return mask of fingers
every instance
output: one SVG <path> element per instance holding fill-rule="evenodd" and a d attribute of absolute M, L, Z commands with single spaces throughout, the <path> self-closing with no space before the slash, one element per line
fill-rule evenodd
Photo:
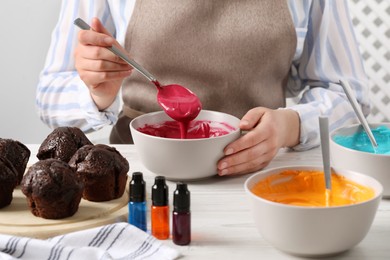
<path fill-rule="evenodd" d="M 259 122 L 264 113 L 268 110 L 267 109 L 262 107 L 257 107 L 250 110 L 245 114 L 241 120 L 239 125 L 240 129 L 245 130 L 249 130 L 255 127 Z"/>
<path fill-rule="evenodd" d="M 115 55 L 105 48 L 94 46 L 90 46 L 86 47 L 80 46 L 75 50 L 75 56 L 76 68 L 80 69 L 95 70 L 103 70 L 106 68 L 110 69 L 111 71 L 116 70 L 129 70 L 133 68 L 116 55 Z"/>
<path fill-rule="evenodd" d="M 80 77 L 87 85 L 92 86 L 97 85 L 105 81 L 110 81 L 126 77 L 131 74 L 132 68 L 127 64 L 122 62 L 122 60 L 115 55 L 114 55 L 109 51 L 107 49 L 95 46 L 84 47 L 80 46 L 80 47 L 76 49 L 75 56 L 75 66 L 78 72 Z"/>
<path fill-rule="evenodd" d="M 120 80 L 131 75 L 131 71 L 114 71 L 110 72 L 106 71 L 99 72 L 93 71 L 89 71 L 80 74 L 80 78 L 85 82 L 89 82 L 88 83 L 87 85 L 93 88 L 98 85 L 102 83 L 116 80 Z"/>
<path fill-rule="evenodd" d="M 108 35 L 90 30 L 80 30 L 78 34 L 78 40 L 80 44 L 84 45 L 88 45 L 105 47 L 109 47 L 113 45 L 115 41 L 116 40 L 112 37 Z"/>
<path fill-rule="evenodd" d="M 78 34 L 78 39 L 80 44 L 87 45 L 106 47 L 110 47 L 114 44 L 115 40 L 105 27 L 102 24 L 99 19 L 93 17 L 91 25 L 91 30 L 80 30 Z"/>
<path fill-rule="evenodd" d="M 273 154 L 269 153 L 265 154 L 264 154 L 260 157 L 250 161 L 246 161 L 243 163 L 235 165 L 222 169 L 218 169 L 218 175 L 223 176 L 227 175 L 232 176 L 245 174 L 263 169 L 265 167 L 269 164 L 274 156 Z"/>
<path fill-rule="evenodd" d="M 120 71 L 133 69 L 127 63 L 107 49 L 107 47 L 112 47 L 110 46 L 115 45 L 119 48 L 126 53 L 120 45 L 116 41 L 102 24 L 98 18 L 93 18 L 91 26 L 92 30 L 81 30 L 78 35 L 79 44 L 76 48 L 74 53 L 75 57 L 76 68 L 79 70 L 101 71 L 107 68 L 107 71 Z M 107 61 L 116 63 L 121 64 L 126 64 L 125 66 L 121 65 L 117 67 L 109 63 L 106 64 L 102 61 Z M 101 60 L 97 63 L 85 60 Z"/>
<path fill-rule="evenodd" d="M 273 110 L 260 107 L 251 110 L 245 115 L 241 121 L 245 123 L 245 127 L 249 132 L 225 147 L 224 151 L 225 157 L 219 161 L 217 166 L 219 175 L 232 175 L 246 173 L 258 170 L 266 166 L 274 157 L 280 147 L 278 126 L 276 118 L 277 114 Z"/>
<path fill-rule="evenodd" d="M 99 19 L 95 17 L 96 18 L 93 18 L 91 22 L 91 26 L 92 30 L 97 32 L 105 34 L 112 37 L 111 33 L 106 29 Z"/>
<path fill-rule="evenodd" d="M 275 123 L 274 115 L 274 111 L 267 108 L 259 107 L 251 110 L 242 118 L 241 123 L 245 122 L 246 128 L 249 132 L 240 138 L 226 146 L 224 150 L 225 155 L 229 155 L 254 146 L 276 135 L 278 131 L 277 126 Z M 276 144 L 272 144 L 273 147 Z M 275 138 L 271 140 L 274 141 Z"/>
<path fill-rule="evenodd" d="M 83 61 L 83 65 L 79 66 L 79 68 L 87 71 L 104 72 L 108 72 L 131 71 L 131 69 L 128 65 L 124 64 L 120 64 L 113 62 L 101 60 L 94 60 L 86 59 Z"/>
<path fill-rule="evenodd" d="M 276 154 L 278 149 L 273 147 L 273 145 L 266 141 L 265 141 L 253 147 L 225 157 L 218 162 L 218 174 L 222 176 L 223 175 L 234 175 L 247 173 L 262 169 L 271 161 Z"/>
<path fill-rule="evenodd" d="M 93 18 L 92 21 L 91 27 L 93 31 L 101 33 L 112 37 L 110 39 L 105 37 L 104 41 L 108 43 L 112 40 L 113 42 L 110 46 L 114 45 L 120 49 L 123 53 L 127 53 L 127 51 L 113 38 L 111 34 L 103 25 L 98 18 Z M 123 60 L 118 57 L 119 58 L 121 62 L 125 62 Z"/>
<path fill-rule="evenodd" d="M 234 176 L 246 174 L 260 170 L 266 167 L 270 162 L 270 160 L 268 160 L 263 162 L 259 163 L 255 161 L 247 162 L 246 163 L 230 167 L 226 169 L 222 170 L 218 170 L 218 175 L 221 176 Z"/>
<path fill-rule="evenodd" d="M 118 66 L 117 70 L 121 70 L 121 68 L 126 69 L 131 69 L 133 68 L 129 65 L 119 57 L 114 54 L 110 51 L 108 49 L 96 46 L 89 46 L 79 45 L 75 50 L 74 54 L 75 58 L 75 64 L 77 69 L 82 69 L 87 66 L 82 66 L 82 65 L 86 60 L 103 61 L 101 62 L 106 61 L 118 64 Z M 89 70 L 94 70 L 91 68 L 89 68 Z"/>
<path fill-rule="evenodd" d="M 78 39 L 79 43 L 76 47 L 74 52 L 75 66 L 81 79 L 89 89 L 91 96 L 99 110 L 103 110 L 110 106 L 115 99 L 119 91 L 124 78 L 130 76 L 133 68 L 107 48 L 114 45 L 121 49 L 123 52 L 127 53 L 112 36 L 99 20 L 100 19 L 94 18 L 91 23 L 91 30 L 80 30 L 78 34 Z"/>

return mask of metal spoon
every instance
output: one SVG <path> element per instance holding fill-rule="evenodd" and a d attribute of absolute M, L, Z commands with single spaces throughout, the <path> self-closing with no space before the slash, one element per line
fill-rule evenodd
<path fill-rule="evenodd" d="M 351 88 L 348 82 L 340 79 L 340 83 L 344 90 L 360 122 L 367 134 L 374 149 L 378 146 L 374 136 L 369 126 L 367 121 L 362 112 L 354 96 Z"/>
<path fill-rule="evenodd" d="M 331 171 L 330 160 L 329 139 L 329 127 L 328 118 L 326 117 L 319 117 L 320 137 L 321 141 L 321 145 L 323 162 L 326 189 L 330 191 L 331 189 Z"/>
<path fill-rule="evenodd" d="M 153 75 L 136 62 L 132 59 L 131 59 L 124 53 L 119 49 L 115 46 L 111 46 L 106 48 L 125 61 L 131 66 L 144 76 L 150 81 L 158 87 L 161 87 L 160 83 L 157 80 Z M 78 26 L 81 29 L 86 30 L 90 30 L 91 27 L 83 20 L 81 18 L 77 18 L 74 22 L 74 24 Z"/>
<path fill-rule="evenodd" d="M 144 76 L 157 87 L 158 91 L 157 98 L 158 102 L 168 116 L 180 123 L 182 138 L 186 137 L 187 128 L 189 122 L 197 117 L 201 110 L 202 106 L 198 97 L 188 89 L 178 84 L 163 85 L 149 72 L 136 62 L 128 57 L 127 55 L 115 46 L 111 46 L 106 48 L 121 58 Z M 84 30 L 89 30 L 92 28 L 85 21 L 78 17 L 74 22 L 75 25 Z"/>

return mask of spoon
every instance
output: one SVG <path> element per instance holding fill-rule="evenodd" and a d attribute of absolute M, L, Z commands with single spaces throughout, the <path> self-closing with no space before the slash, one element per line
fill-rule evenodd
<path fill-rule="evenodd" d="M 319 120 L 320 134 L 323 163 L 324 172 L 325 178 L 325 182 L 326 190 L 329 191 L 331 190 L 331 173 L 330 160 L 329 139 L 329 127 L 328 118 L 326 117 L 321 117 L 320 115 Z"/>
<path fill-rule="evenodd" d="M 173 119 L 179 122 L 180 128 L 181 138 L 186 139 L 189 122 L 196 118 L 201 110 L 201 104 L 198 98 L 194 93 L 189 90 L 178 85 L 172 84 L 159 89 L 157 97 L 159 105 L 164 109 L 165 113 Z"/>
<path fill-rule="evenodd" d="M 168 116 L 179 122 L 181 130 L 181 137 L 185 138 L 187 131 L 189 122 L 196 118 L 200 112 L 202 107 L 199 98 L 192 92 L 188 89 L 178 84 L 173 84 L 164 86 L 149 72 L 139 64 L 129 57 L 114 45 L 106 48 L 122 59 L 135 69 L 156 86 L 158 90 L 157 97 L 158 102 Z M 73 23 L 83 30 L 90 30 L 91 28 L 85 21 L 78 17 Z"/>
<path fill-rule="evenodd" d="M 133 60 L 127 57 L 128 56 L 115 46 L 107 47 L 107 49 L 108 49 L 115 54 L 125 61 L 131 66 L 144 76 L 150 81 L 156 85 L 156 83 L 159 87 L 160 85 L 156 78 L 139 64 Z M 74 22 L 75 25 L 84 30 L 89 30 L 92 28 L 85 21 L 80 18 L 77 18 Z"/>
<path fill-rule="evenodd" d="M 340 83 L 344 90 L 355 112 L 360 122 L 368 136 L 371 143 L 374 149 L 378 146 L 374 136 L 369 126 L 367 121 L 362 112 L 354 96 L 351 88 L 348 82 L 346 81 L 340 80 Z"/>

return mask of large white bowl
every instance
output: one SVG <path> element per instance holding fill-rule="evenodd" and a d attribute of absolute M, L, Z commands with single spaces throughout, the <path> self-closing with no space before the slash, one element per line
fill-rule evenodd
<path fill-rule="evenodd" d="M 295 255 L 309 257 L 318 257 L 338 254 L 355 246 L 365 237 L 371 226 L 377 210 L 380 201 L 383 188 L 379 182 L 369 176 L 350 171 L 334 169 L 337 174 L 342 175 L 355 182 L 375 189 L 375 197 L 367 201 L 360 203 L 351 205 L 331 207 L 314 207 L 294 206 L 270 201 L 262 198 L 251 192 L 251 190 L 256 183 L 270 175 L 277 174 L 284 170 L 322 170 L 322 168 L 314 166 L 285 166 L 287 167 L 276 168 L 263 171 L 253 175 L 246 180 L 245 185 L 246 193 L 250 199 L 253 217 L 257 228 L 265 240 L 280 250 Z"/>
<path fill-rule="evenodd" d="M 381 154 L 377 154 L 350 149 L 338 144 L 334 140 L 334 136 L 339 135 L 354 135 L 362 127 L 358 124 L 353 125 L 339 128 L 330 133 L 330 153 L 332 166 L 342 169 L 346 169 L 363 173 L 373 177 L 379 181 L 384 186 L 383 198 L 390 198 L 390 155 Z M 386 126 L 390 129 L 390 123 L 383 123 L 381 124 L 369 124 L 372 129 L 382 125 Z"/>
<path fill-rule="evenodd" d="M 164 111 L 150 113 L 142 115 L 134 119 L 130 123 L 130 128 L 134 143 L 136 149 L 144 166 L 154 174 L 164 176 L 168 179 L 173 180 L 194 180 L 206 178 L 217 174 L 217 161 L 223 157 L 223 150 L 225 146 L 236 139 L 240 136 L 239 123 L 239 119 L 231 115 L 219 112 L 202 110 L 195 120 L 207 120 L 226 123 L 236 128 L 235 130 L 225 135 L 217 137 L 197 139 L 177 139 L 157 137 L 145 134 L 136 129 L 142 127 L 146 124 L 157 124 L 166 121 L 173 121 Z"/>

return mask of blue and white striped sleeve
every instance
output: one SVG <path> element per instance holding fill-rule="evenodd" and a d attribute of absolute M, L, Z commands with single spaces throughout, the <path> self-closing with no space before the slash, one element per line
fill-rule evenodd
<path fill-rule="evenodd" d="M 329 120 L 330 131 L 343 125 L 358 122 L 355 114 L 342 88 L 339 84 L 339 80 L 343 79 L 349 82 L 360 105 L 365 115 L 369 114 L 370 106 L 368 95 L 368 80 L 365 72 L 350 18 L 347 1 L 325 0 L 305 1 L 289 1 L 290 8 L 295 25 L 298 38 L 297 52 L 293 60 L 293 64 L 287 88 L 288 94 L 295 95 L 304 89 L 299 104 L 288 107 L 298 112 L 301 124 L 300 133 L 300 143 L 292 149 L 299 150 L 306 150 L 320 145 L 318 116 L 327 116 Z"/>
<path fill-rule="evenodd" d="M 106 125 L 114 123 L 117 119 L 119 107 L 119 96 L 109 108 L 102 112 L 98 110 L 90 96 L 88 89 L 80 78 L 74 66 L 74 49 L 77 43 L 77 33 L 79 29 L 72 23 L 78 16 L 88 21 L 93 17 L 99 17 L 110 32 L 115 36 L 115 26 L 110 13 L 110 10 L 107 4 L 103 5 L 106 1 L 82 0 L 63 0 L 59 19 L 52 34 L 51 41 L 44 67 L 40 74 L 39 81 L 36 93 L 36 107 L 39 115 L 42 121 L 52 128 L 60 126 L 76 126 L 86 132 L 96 130 Z"/>

